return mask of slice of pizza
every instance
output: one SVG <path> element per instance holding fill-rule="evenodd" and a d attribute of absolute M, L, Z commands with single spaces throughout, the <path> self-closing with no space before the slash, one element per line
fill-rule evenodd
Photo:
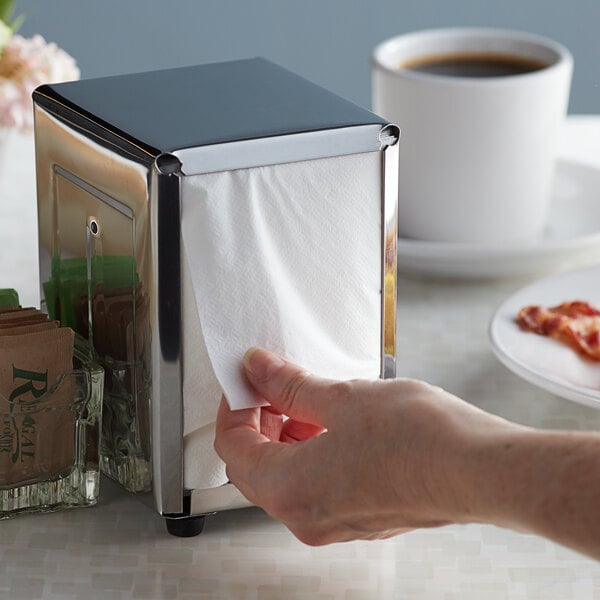
<path fill-rule="evenodd" d="M 526 306 L 519 311 L 517 321 L 520 327 L 524 330 L 554 338 L 568 345 L 589 359 L 600 362 L 600 308 L 586 301 L 576 300 L 564 302 L 559 305 L 548 308 L 538 305 Z"/>

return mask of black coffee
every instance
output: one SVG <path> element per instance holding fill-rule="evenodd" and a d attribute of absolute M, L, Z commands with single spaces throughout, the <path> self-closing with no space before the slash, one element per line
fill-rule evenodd
<path fill-rule="evenodd" d="M 456 77 L 478 78 L 512 76 L 541 70 L 549 65 L 543 62 L 513 55 L 492 53 L 478 54 L 456 53 L 443 55 L 428 56 L 410 60 L 401 64 L 399 68 L 429 74 Z"/>

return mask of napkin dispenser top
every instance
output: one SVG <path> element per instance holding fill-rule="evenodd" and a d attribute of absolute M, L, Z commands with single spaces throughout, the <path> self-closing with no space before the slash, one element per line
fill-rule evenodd
<path fill-rule="evenodd" d="M 396 126 L 266 60 L 261 58 L 40 86 L 34 93 L 41 298 L 45 309 L 89 339 L 106 371 L 101 468 L 128 489 L 141 494 L 168 522 L 245 504 L 231 484 L 212 490 L 185 490 L 182 472 L 182 352 L 181 281 L 181 180 L 194 175 L 370 152 L 381 152 L 381 377 L 395 376 L 397 188 L 399 131 Z"/>

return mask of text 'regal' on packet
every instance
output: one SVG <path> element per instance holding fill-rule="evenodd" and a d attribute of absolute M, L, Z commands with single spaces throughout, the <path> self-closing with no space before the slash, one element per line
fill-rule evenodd
<path fill-rule="evenodd" d="M 52 389 L 58 378 L 73 369 L 74 332 L 69 328 L 61 328 L 56 321 L 49 321 L 46 315 L 34 308 L 0 312 L 0 487 L 52 479 L 67 471 L 73 463 L 75 448 L 75 427 L 76 413 L 68 408 L 73 401 L 73 385 L 69 377 L 57 389 Z"/>

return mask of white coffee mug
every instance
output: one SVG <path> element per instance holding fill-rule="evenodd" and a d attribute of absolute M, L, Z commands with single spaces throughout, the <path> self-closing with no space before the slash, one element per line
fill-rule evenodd
<path fill-rule="evenodd" d="M 533 240 L 542 233 L 548 213 L 558 133 L 567 109 L 573 62 L 571 54 L 560 44 L 533 34 L 484 28 L 456 28 L 415 32 L 393 38 L 376 46 L 372 58 L 372 90 L 374 111 L 399 125 L 401 130 L 399 185 L 399 236 L 408 238 L 444 242 L 489 244 Z M 459 59 L 488 68 L 493 61 L 504 60 L 517 67 L 527 62 L 532 70 L 516 74 L 468 76 L 463 72 L 442 75 L 417 70 L 413 67 L 428 69 L 435 63 L 449 64 Z"/>

